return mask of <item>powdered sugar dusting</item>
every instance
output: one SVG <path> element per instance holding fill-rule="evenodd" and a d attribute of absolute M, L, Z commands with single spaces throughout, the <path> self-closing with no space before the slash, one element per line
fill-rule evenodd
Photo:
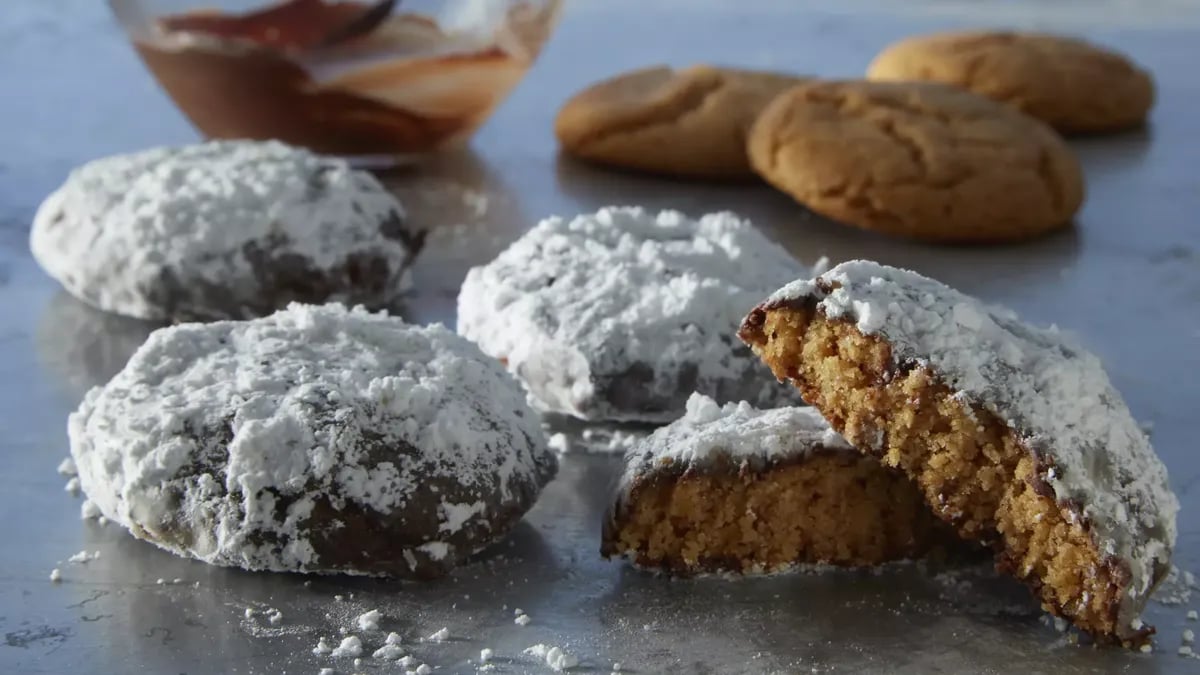
<path fill-rule="evenodd" d="M 815 409 L 807 407 L 793 407 L 759 410 L 744 402 L 719 405 L 712 399 L 700 394 L 694 394 L 688 399 L 686 414 L 669 425 L 659 428 L 625 455 L 626 468 L 620 485 L 627 489 L 640 476 L 665 466 L 686 467 L 709 464 L 719 457 L 730 458 L 736 465 L 747 461 L 759 466 L 767 462 L 793 457 L 803 457 L 817 450 L 838 450 L 856 452 L 843 438 L 834 431 Z"/>
<path fill-rule="evenodd" d="M 611 208 L 567 220 L 556 216 L 541 222 L 487 265 L 470 270 L 458 299 L 458 332 L 480 344 L 484 351 L 506 361 L 543 409 L 590 420 L 669 421 L 680 414 L 693 388 L 723 401 L 745 399 L 762 406 L 799 401 L 794 392 L 776 383 L 734 336 L 738 320 L 762 295 L 807 269 L 746 222 L 727 212 L 707 215 L 695 221 L 674 210 L 654 214 L 637 207 Z"/>
<path fill-rule="evenodd" d="M 216 564 L 280 571 L 332 571 L 321 558 L 338 553 L 309 526 L 317 508 L 345 512 L 352 509 L 393 516 L 441 514 L 427 544 L 441 544 L 433 561 L 449 565 L 492 542 L 489 537 L 466 537 L 460 505 L 499 500 L 525 510 L 556 468 L 535 415 L 525 406 L 523 393 L 503 369 L 471 344 L 439 326 L 417 327 L 392 317 L 334 306 L 296 306 L 255 321 L 181 325 L 156 331 L 109 384 L 92 390 L 68 423 L 71 447 L 87 497 L 108 517 L 166 549 Z M 431 557 L 417 545 L 402 552 L 412 568 Z M 336 571 L 362 574 L 357 562 Z M 178 508 L 162 494 L 178 495 Z M 407 528 L 406 537 L 422 534 Z"/>
<path fill-rule="evenodd" d="M 1120 609 L 1123 624 L 1132 625 L 1154 585 L 1166 574 L 1176 535 L 1176 515 L 1180 506 L 1168 483 L 1166 470 L 1106 376 L 1099 359 L 1053 328 L 1039 329 L 1021 323 L 1012 312 L 984 305 L 977 300 L 916 273 L 862 260 L 840 264 L 817 279 L 793 282 L 769 297 L 765 306 L 812 298 L 825 316 L 850 320 L 865 334 L 878 334 L 890 341 L 896 361 L 927 364 L 953 388 L 961 391 L 970 401 L 998 415 L 1018 433 L 1029 448 L 1049 465 L 1040 478 L 1052 487 L 1060 502 L 1070 501 L 1081 505 L 1099 547 L 1128 567 L 1132 577 Z"/>
<path fill-rule="evenodd" d="M 420 237 L 404 228 L 404 210 L 370 173 L 352 169 L 347 163 L 274 142 L 222 141 L 172 148 L 159 148 L 96 160 L 75 170 L 60 189 L 47 198 L 36 214 L 30 245 L 39 264 L 75 296 L 97 308 L 156 321 L 183 318 L 247 318 L 265 313 L 287 301 L 288 282 L 274 278 L 304 273 L 308 285 L 329 287 L 326 300 L 382 306 L 392 302 L 408 283 L 408 266 Z M 365 288 L 347 265 L 373 268 L 383 280 L 373 288 Z"/>

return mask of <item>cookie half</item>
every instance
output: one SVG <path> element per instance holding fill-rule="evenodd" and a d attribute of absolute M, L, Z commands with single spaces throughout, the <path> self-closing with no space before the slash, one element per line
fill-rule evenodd
<path fill-rule="evenodd" d="M 486 265 L 469 270 L 458 297 L 458 332 L 498 359 L 524 383 L 538 408 L 587 420 L 667 422 L 682 414 L 689 395 L 696 390 L 723 402 L 743 400 L 767 407 L 800 400 L 792 389 L 772 381 L 769 372 L 735 336 L 743 312 L 784 278 L 806 268 L 748 223 L 728 213 L 709 214 L 695 221 L 673 210 L 653 214 L 640 208 L 608 208 L 568 220 L 556 217 L 544 220 Z"/>
<path fill-rule="evenodd" d="M 564 151 L 581 159 L 622 168 L 683 177 L 718 179 L 750 179 L 754 177 L 746 155 L 745 137 L 756 116 L 777 95 L 805 79 L 771 72 L 698 65 L 678 70 L 663 65 L 625 73 L 590 86 L 567 101 L 556 116 L 555 133 Z"/>
<path fill-rule="evenodd" d="M 252 570 L 432 578 L 441 575 L 469 556 L 503 537 L 531 506 L 558 466 L 518 385 L 496 362 L 441 326 L 417 327 L 392 317 L 342 307 L 294 305 L 271 316 L 253 321 L 182 325 L 156 330 L 108 385 L 91 390 L 69 421 L 70 446 L 83 490 L 104 515 L 139 537 L 175 554 L 218 565 Z"/>
<path fill-rule="evenodd" d="M 624 556 L 639 566 L 682 575 L 719 572 L 772 573 L 803 564 L 863 566 L 924 555 L 934 547 L 957 539 L 928 509 L 915 485 L 905 475 L 853 450 L 813 408 L 798 407 L 758 410 L 745 403 L 721 405 L 698 393 L 689 399 L 686 415 L 657 431 L 630 450 L 603 533 L 602 554 L 606 557 Z"/>
<path fill-rule="evenodd" d="M 954 87 L 932 83 L 890 83 L 845 81 L 804 84 L 776 98 L 763 112 L 750 133 L 749 154 L 755 170 L 769 182 L 809 208 L 836 221 L 878 232 L 940 242 L 983 243 L 1023 240 L 1066 227 L 1083 202 L 1083 175 L 1078 161 L 1062 139 L 1049 127 L 1008 107 Z"/>
<path fill-rule="evenodd" d="M 1051 34 L 998 31 L 965 31 L 929 34 L 907 38 L 887 47 L 869 64 L 867 79 L 882 81 L 933 81 L 961 87 L 983 96 L 1005 103 L 1066 133 L 1094 133 L 1119 131 L 1142 125 L 1155 100 L 1155 87 L 1151 75 L 1122 54 L 1080 39 Z"/>
<path fill-rule="evenodd" d="M 1030 327 L 1012 315 L 915 273 L 864 261 L 851 261 L 810 280 L 795 281 L 776 292 L 747 316 L 740 333 L 780 378 L 791 381 L 853 446 L 908 474 L 918 484 L 929 506 L 965 538 L 994 545 L 1000 568 L 1031 585 L 1048 610 L 1103 639 L 1139 645 L 1154 631 L 1138 618 L 1150 594 L 1169 569 L 1179 503 L 1169 487 L 1166 470 L 1109 381 L 1098 359 L 1057 331 Z"/>
<path fill-rule="evenodd" d="M 73 171 L 64 184 L 44 201 L 36 214 L 30 240 L 33 255 L 44 270 L 76 297 L 99 309 L 138 318 L 159 321 L 242 319 L 266 315 L 295 301 L 314 303 L 336 301 L 383 309 L 394 303 L 410 284 L 408 270 L 424 236 L 407 225 L 401 204 L 369 173 L 352 169 L 347 163 L 274 142 L 223 141 L 171 148 L 160 148 L 93 161 Z"/>

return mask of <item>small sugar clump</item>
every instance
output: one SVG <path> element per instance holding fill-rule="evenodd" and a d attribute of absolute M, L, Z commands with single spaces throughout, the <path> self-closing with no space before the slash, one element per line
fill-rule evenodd
<path fill-rule="evenodd" d="M 450 633 L 447 627 L 443 627 L 428 637 L 428 641 L 438 642 L 442 642 L 446 640 L 450 637 Z"/>
<path fill-rule="evenodd" d="M 392 660 L 397 660 L 405 654 L 405 650 L 397 644 L 387 644 L 374 651 L 372 657 L 377 659 Z"/>
<path fill-rule="evenodd" d="M 341 641 L 341 644 L 331 652 L 333 657 L 357 657 L 361 655 L 363 650 L 361 640 L 356 636 L 348 636 Z"/>
<path fill-rule="evenodd" d="M 366 631 L 379 630 L 379 622 L 382 617 L 381 611 L 376 610 L 371 610 L 358 616 L 356 622 L 360 630 Z"/>
<path fill-rule="evenodd" d="M 57 568 L 53 568 L 50 573 L 49 578 L 52 582 L 60 582 L 62 578 L 60 570 Z"/>
<path fill-rule="evenodd" d="M 562 671 L 576 666 L 579 662 L 577 658 L 559 647 L 542 644 L 538 644 L 525 649 L 525 653 L 544 660 L 547 666 L 556 671 Z"/>

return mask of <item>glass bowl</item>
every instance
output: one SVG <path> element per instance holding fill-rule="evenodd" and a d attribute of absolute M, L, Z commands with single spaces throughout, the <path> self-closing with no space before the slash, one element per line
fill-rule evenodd
<path fill-rule="evenodd" d="M 274 139 L 366 163 L 395 161 L 464 144 L 529 70 L 556 24 L 562 0 L 401 0 L 377 23 L 364 16 L 377 0 L 108 0 L 111 7 L 149 70 L 183 113 L 205 135 L 212 138 Z"/>

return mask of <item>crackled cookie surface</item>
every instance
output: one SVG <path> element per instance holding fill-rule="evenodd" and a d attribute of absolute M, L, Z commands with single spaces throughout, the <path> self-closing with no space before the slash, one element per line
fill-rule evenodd
<path fill-rule="evenodd" d="M 607 557 L 624 556 L 640 566 L 682 574 L 713 572 L 771 573 L 801 564 L 869 565 L 926 554 L 934 545 L 954 542 L 954 536 L 932 514 L 909 478 L 852 449 L 812 408 L 794 406 L 760 411 L 743 402 L 723 405 L 697 393 L 690 398 L 684 416 L 657 431 L 629 451 L 603 535 L 602 552 Z"/>
<path fill-rule="evenodd" d="M 406 225 L 402 206 L 371 174 L 353 169 L 346 163 L 273 142 L 223 141 L 171 148 L 160 148 L 93 161 L 72 172 L 62 187 L 50 195 L 37 211 L 31 235 L 31 250 L 42 268 L 76 297 L 97 308 L 137 318 L 162 321 L 241 319 L 265 315 L 294 301 L 318 303 L 336 301 L 382 309 L 395 302 L 409 284 L 408 269 L 423 237 Z"/>
<path fill-rule="evenodd" d="M 1049 34 L 1000 31 L 963 31 L 914 36 L 889 46 L 870 63 L 867 78 L 882 81 L 934 81 L 961 87 L 978 94 L 1008 104 L 1067 133 L 1091 133 L 1117 131 L 1141 125 L 1154 102 L 1154 84 L 1150 74 L 1119 53 L 1077 38 Z"/>
<path fill-rule="evenodd" d="M 158 330 L 107 385 L 93 389 L 69 420 L 70 447 L 84 492 L 103 514 L 141 538 L 174 553 L 214 564 L 254 570 L 434 577 L 504 536 L 529 508 L 558 466 L 518 385 L 496 362 L 441 326 L 416 327 L 395 318 L 337 306 L 294 305 L 271 316 L 250 321 L 185 324 Z"/>
<path fill-rule="evenodd" d="M 1153 631 L 1138 618 L 1152 590 L 1169 570 L 1179 504 L 1168 484 L 1166 470 L 1109 381 L 1098 359 L 1057 331 L 1032 328 L 1015 317 L 916 273 L 854 260 L 810 280 L 797 281 L 778 290 L 747 317 L 740 333 L 780 378 L 790 380 L 855 447 L 907 472 L 918 483 L 929 506 L 967 538 L 994 545 L 1000 567 L 1031 585 L 1047 609 L 1102 638 L 1138 645 Z"/>
<path fill-rule="evenodd" d="M 1022 240 L 1068 226 L 1083 200 L 1083 176 L 1079 163 L 1061 138 L 1046 125 L 1000 104 L 951 86 L 933 83 L 842 82 L 813 82 L 795 88 L 775 99 L 759 117 L 749 137 L 749 155 L 756 171 L 768 181 L 814 211 L 845 224 L 879 232 L 941 242 L 983 243 Z"/>
<path fill-rule="evenodd" d="M 682 413 L 689 395 L 695 390 L 723 401 L 745 400 L 768 407 L 799 400 L 794 391 L 773 381 L 768 371 L 736 337 L 737 324 L 745 311 L 783 279 L 805 268 L 749 224 L 728 213 L 711 214 L 694 221 L 677 212 L 650 213 L 639 208 L 608 208 L 568 220 L 556 217 L 541 222 L 488 264 L 469 271 L 458 298 L 458 333 L 478 343 L 483 351 L 501 360 L 525 384 L 539 408 L 588 420 L 669 421 Z"/>
<path fill-rule="evenodd" d="M 625 73 L 590 86 L 567 101 L 557 115 L 554 132 L 565 151 L 579 158 L 616 167 L 678 176 L 720 179 L 745 179 L 754 177 L 746 153 L 745 137 L 756 116 L 777 95 L 805 79 L 776 73 L 700 65 L 680 69 L 658 66 Z"/>

